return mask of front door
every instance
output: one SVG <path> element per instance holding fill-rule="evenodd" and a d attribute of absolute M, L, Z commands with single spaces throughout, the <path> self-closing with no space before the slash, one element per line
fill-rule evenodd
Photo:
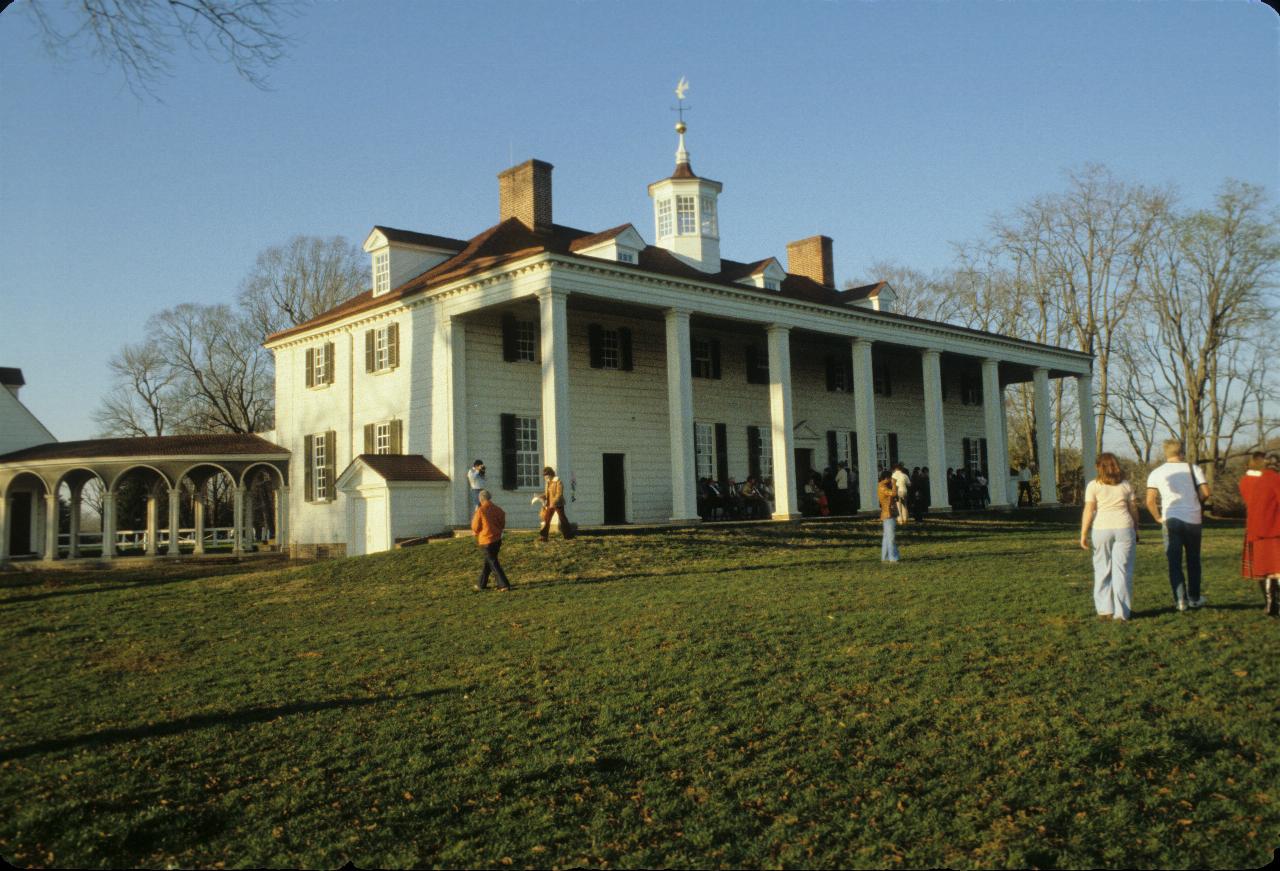
<path fill-rule="evenodd" d="M 623 524 L 627 523 L 626 510 L 626 500 L 624 454 L 603 454 L 603 488 L 604 524 Z"/>
<path fill-rule="evenodd" d="M 9 553 L 14 556 L 25 555 L 32 553 L 31 543 L 32 529 L 32 510 L 33 494 L 19 493 L 10 497 L 8 508 L 9 509 L 10 525 Z"/>
<path fill-rule="evenodd" d="M 805 485 L 809 480 L 813 464 L 814 450 L 810 448 L 798 448 L 794 450 L 797 496 L 803 494 Z"/>

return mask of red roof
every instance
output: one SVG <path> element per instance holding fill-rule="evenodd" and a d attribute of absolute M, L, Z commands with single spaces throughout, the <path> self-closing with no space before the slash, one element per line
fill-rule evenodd
<path fill-rule="evenodd" d="M 386 481 L 448 482 L 450 478 L 422 455 L 366 454 L 360 454 L 355 459 L 363 462 Z"/>
<path fill-rule="evenodd" d="M 842 294 L 845 300 L 849 302 L 862 300 L 878 294 L 881 288 L 885 286 L 888 282 L 882 281 L 847 289 Z"/>
<path fill-rule="evenodd" d="M 467 245 L 466 241 L 446 237 L 376 225 L 373 229 L 380 232 L 391 242 L 395 242 L 460 251 Z"/>
<path fill-rule="evenodd" d="M 283 458 L 291 455 L 288 450 L 253 434 L 205 434 L 153 437 L 123 437 L 47 443 L 0 455 L 0 463 L 40 460 L 159 456 L 212 455 L 216 456 L 273 454 Z"/>

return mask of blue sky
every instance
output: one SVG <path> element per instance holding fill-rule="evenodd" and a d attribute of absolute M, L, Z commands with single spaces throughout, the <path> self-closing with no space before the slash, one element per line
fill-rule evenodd
<path fill-rule="evenodd" d="M 176 303 L 231 301 L 258 251 L 300 233 L 362 240 L 374 223 L 466 238 L 496 221 L 498 171 L 533 156 L 555 164 L 555 220 L 591 230 L 630 221 L 653 239 L 646 184 L 670 172 L 675 144 L 672 88 L 682 74 L 691 82 L 688 144 L 696 171 L 725 183 L 720 205 L 723 254 L 736 260 L 785 255 L 785 242 L 821 232 L 834 237 L 838 279 L 861 276 L 872 261 L 891 259 L 928 270 L 949 263 L 951 243 L 981 236 L 992 214 L 1062 185 L 1062 170 L 1098 160 L 1132 181 L 1175 184 L 1189 205 L 1207 205 L 1222 179 L 1233 176 L 1280 190 L 1280 73 L 1276 15 L 1260 3 L 793 2 L 495 2 L 318 2 L 288 25 L 297 41 L 264 92 L 247 85 L 230 68 L 182 51 L 157 101 L 135 98 L 116 73 L 86 54 L 64 61 L 48 57 L 23 9 L 10 7 L 0 20 L 0 365 L 22 367 L 29 383 L 22 398 L 61 440 L 94 436 L 90 412 L 107 388 L 106 361 L 123 343 L 139 340 L 147 315 Z"/>

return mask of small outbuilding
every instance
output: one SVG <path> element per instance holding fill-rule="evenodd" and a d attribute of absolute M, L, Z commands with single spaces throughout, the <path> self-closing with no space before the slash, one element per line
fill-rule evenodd
<path fill-rule="evenodd" d="M 438 533 L 447 528 L 450 508 L 450 478 L 422 455 L 372 454 L 357 455 L 337 479 L 336 490 L 346 497 L 347 555 L 362 555 L 391 549 L 397 541 Z"/>

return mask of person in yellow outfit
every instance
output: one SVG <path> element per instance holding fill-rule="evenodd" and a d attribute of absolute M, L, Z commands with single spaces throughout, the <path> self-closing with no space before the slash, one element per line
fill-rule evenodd
<path fill-rule="evenodd" d="M 477 545 L 484 552 L 484 562 L 478 582 L 473 589 L 480 591 L 486 589 L 491 573 L 496 576 L 498 590 L 504 592 L 510 589 L 510 583 L 498 559 L 505 523 L 505 512 L 491 500 L 491 493 L 486 489 L 480 489 L 477 494 L 479 504 L 472 518 L 471 527 L 476 539 Z"/>
<path fill-rule="evenodd" d="M 542 472 L 546 483 L 542 499 L 543 504 L 542 513 L 542 525 L 540 531 L 540 540 L 544 542 L 549 540 L 550 523 L 553 516 L 558 514 L 560 529 L 564 538 L 568 540 L 574 537 L 573 527 L 568 520 L 564 510 L 565 502 L 563 482 L 556 475 L 555 470 L 548 465 Z"/>

